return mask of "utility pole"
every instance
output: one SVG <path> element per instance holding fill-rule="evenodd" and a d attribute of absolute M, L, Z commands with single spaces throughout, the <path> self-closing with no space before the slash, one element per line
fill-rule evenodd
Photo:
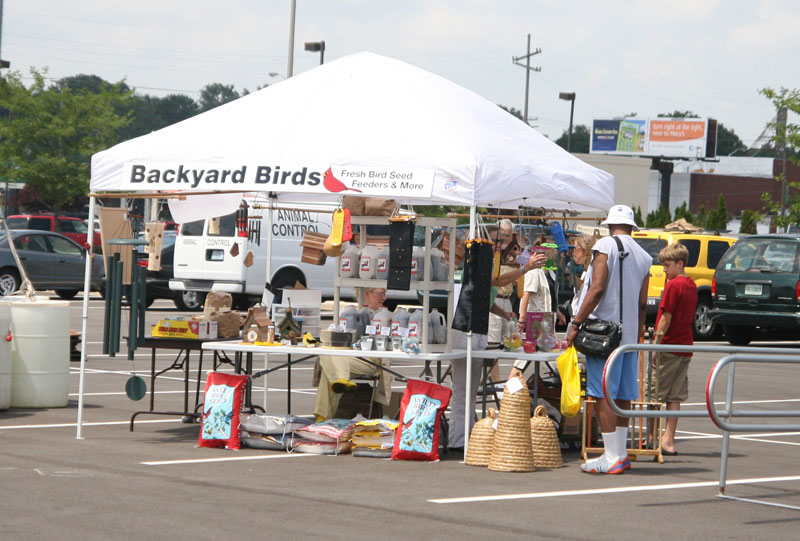
<path fill-rule="evenodd" d="M 295 31 L 296 1 L 297 0 L 291 0 L 290 9 L 289 41 L 289 47 L 287 63 L 287 68 L 286 79 L 291 78 L 293 74 L 294 47 Z"/>
<path fill-rule="evenodd" d="M 788 110 L 785 106 L 778 109 L 775 127 L 775 155 L 781 169 L 781 208 L 780 212 L 781 216 L 786 216 L 789 214 L 787 206 L 789 191 L 789 187 L 786 176 L 786 132 L 788 116 Z M 788 225 L 784 230 L 788 232 Z"/>
<path fill-rule="evenodd" d="M 523 118 L 526 124 L 529 122 L 528 111 L 529 93 L 530 81 L 530 75 L 531 71 L 536 72 L 540 72 L 542 67 L 530 67 L 530 58 L 533 56 L 541 53 L 541 49 L 537 48 L 533 51 L 531 51 L 531 37 L 529 33 L 527 36 L 527 53 L 525 56 L 517 57 L 512 57 L 512 62 L 515 64 L 526 68 L 525 97 L 523 112 Z M 525 63 L 520 62 L 524 59 Z"/>

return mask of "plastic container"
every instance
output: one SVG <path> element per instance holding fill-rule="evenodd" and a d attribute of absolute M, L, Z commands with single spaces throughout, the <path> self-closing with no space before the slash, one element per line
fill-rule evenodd
<path fill-rule="evenodd" d="M 378 247 L 374 245 L 367 245 L 362 249 L 360 258 L 359 269 L 359 275 L 361 279 L 374 279 L 376 276 L 376 269 L 378 253 Z"/>
<path fill-rule="evenodd" d="M 410 338 L 421 338 L 423 330 L 422 328 L 423 316 L 423 311 L 420 309 L 416 309 L 409 317 L 408 327 L 409 331 L 408 336 Z"/>
<path fill-rule="evenodd" d="M 410 315 L 408 311 L 404 308 L 398 307 L 395 311 L 392 316 L 391 323 L 391 336 L 399 336 L 398 328 L 407 328 Z"/>
<path fill-rule="evenodd" d="M 344 251 L 341 257 L 340 266 L 340 276 L 343 278 L 355 278 L 359 276 L 358 264 L 359 260 L 360 251 L 357 245 L 351 243 Z"/>
<path fill-rule="evenodd" d="M 447 281 L 449 276 L 449 267 L 445 259 L 444 253 L 436 248 L 432 248 L 430 253 L 431 269 L 431 280 L 436 281 Z"/>
<path fill-rule="evenodd" d="M 429 316 L 429 343 L 440 344 L 446 343 L 446 335 L 447 329 L 444 315 L 435 308 L 433 308 Z"/>
<path fill-rule="evenodd" d="M 0 339 L 0 410 L 8 409 L 10 407 L 11 393 L 11 372 L 12 368 L 11 351 L 11 343 L 5 339 L 10 330 L 11 324 L 11 302 L 4 301 L 0 303 L 0 331 L 3 335 Z"/>
<path fill-rule="evenodd" d="M 370 325 L 375 325 L 379 333 L 381 328 L 390 326 L 392 317 L 392 313 L 385 307 L 381 307 L 380 309 L 373 314 L 370 321 Z"/>
<path fill-rule="evenodd" d="M 345 331 L 357 331 L 358 314 L 356 308 L 351 305 L 346 308 L 340 311 L 339 318 L 339 325 L 345 324 Z"/>
<path fill-rule="evenodd" d="M 10 406 L 18 408 L 39 408 L 62 407 L 68 405 L 70 349 L 70 322 L 69 303 L 65 301 L 35 300 L 34 301 L 20 300 L 11 304 L 11 330 L 12 334 L 11 347 L 11 395 Z"/>
<path fill-rule="evenodd" d="M 382 280 L 388 279 L 389 259 L 389 247 L 385 245 L 379 248 L 376 261 L 376 265 L 375 278 Z"/>
<path fill-rule="evenodd" d="M 412 257 L 411 280 L 414 281 L 422 281 L 424 278 L 425 261 L 426 257 L 424 247 L 418 246 L 414 246 L 412 250 Z"/>

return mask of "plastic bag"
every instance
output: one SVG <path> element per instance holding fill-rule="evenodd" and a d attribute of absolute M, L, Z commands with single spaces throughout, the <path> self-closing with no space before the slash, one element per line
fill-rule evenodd
<path fill-rule="evenodd" d="M 580 377 L 577 351 L 573 345 L 558 356 L 557 361 L 557 365 L 562 385 L 560 407 L 562 414 L 568 417 L 575 416 L 580 410 L 581 400 Z"/>

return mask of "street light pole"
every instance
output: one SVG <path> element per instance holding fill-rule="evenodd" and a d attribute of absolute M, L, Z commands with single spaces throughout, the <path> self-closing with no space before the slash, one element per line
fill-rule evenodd
<path fill-rule="evenodd" d="M 305 42 L 304 46 L 306 51 L 316 52 L 320 52 L 320 65 L 324 64 L 325 40 L 317 42 Z"/>
<path fill-rule="evenodd" d="M 571 137 L 573 125 L 574 104 L 575 100 L 576 94 L 575 92 L 559 92 L 559 99 L 567 101 L 570 101 L 571 105 L 570 110 L 570 116 L 568 134 L 567 148 L 566 149 L 569 153 L 571 149 Z"/>
<path fill-rule="evenodd" d="M 291 78 L 293 74 L 293 58 L 294 44 L 295 24 L 296 4 L 296 0 L 291 0 L 290 15 L 289 40 L 289 46 L 287 66 L 287 73 L 286 78 Z"/>

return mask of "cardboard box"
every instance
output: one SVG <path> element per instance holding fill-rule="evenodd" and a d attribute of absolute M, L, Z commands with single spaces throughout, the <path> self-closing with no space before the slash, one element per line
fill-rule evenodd
<path fill-rule="evenodd" d="M 162 319 L 152 327 L 152 337 L 176 338 L 189 339 L 216 339 L 218 329 L 217 322 L 208 320 L 202 321 L 181 320 L 169 319 Z"/>

